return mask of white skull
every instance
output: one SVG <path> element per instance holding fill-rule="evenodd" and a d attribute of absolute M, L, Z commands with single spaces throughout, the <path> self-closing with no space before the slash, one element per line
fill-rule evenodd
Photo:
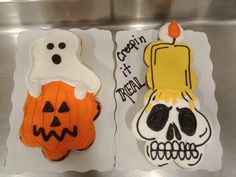
<path fill-rule="evenodd" d="M 179 166 L 183 168 L 190 168 L 198 164 L 202 158 L 204 151 L 203 145 L 210 139 L 212 132 L 210 124 L 206 117 L 198 110 L 200 108 L 190 109 L 189 107 L 188 98 L 178 99 L 175 105 L 170 102 L 166 103 L 166 102 L 162 100 L 155 102 L 155 95 L 156 91 L 154 91 L 146 102 L 145 106 L 142 110 L 137 113 L 132 123 L 132 130 L 138 139 L 146 142 L 144 152 L 146 157 L 151 164 L 157 166 L 163 166 L 173 162 Z M 152 105 L 151 109 L 146 109 L 150 104 Z"/>

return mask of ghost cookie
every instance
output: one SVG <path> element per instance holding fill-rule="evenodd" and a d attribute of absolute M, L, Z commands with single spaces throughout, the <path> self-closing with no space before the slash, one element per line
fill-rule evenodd
<path fill-rule="evenodd" d="M 95 96 L 99 89 L 101 84 L 97 76 L 89 69 L 81 63 L 80 54 L 82 47 L 81 39 L 71 32 L 62 30 L 55 30 L 44 37 L 34 42 L 30 50 L 31 64 L 26 76 L 26 83 L 28 90 L 28 95 L 24 107 L 24 115 L 20 130 L 20 137 L 23 144 L 30 147 L 40 147 L 46 158 L 56 161 L 64 159 L 68 155 L 71 150 L 84 150 L 91 146 L 95 138 L 95 127 L 93 122 L 100 112 L 100 106 L 96 100 Z"/>
<path fill-rule="evenodd" d="M 174 21 L 162 27 L 159 33 L 160 40 L 155 41 L 147 46 L 145 50 L 144 59 L 148 69 L 146 79 L 149 89 L 144 98 L 144 106 L 135 116 L 132 122 L 132 130 L 137 139 L 145 142 L 144 153 L 147 160 L 154 166 L 162 167 L 172 163 L 182 168 L 191 168 L 200 163 L 203 158 L 205 146 L 213 134 L 210 123 L 206 116 L 200 112 L 200 104 L 193 90 L 197 87 L 197 78 L 195 73 L 192 68 L 192 62 L 193 58 L 191 49 L 184 43 L 183 29 Z"/>
<path fill-rule="evenodd" d="M 82 100 L 85 96 L 87 92 L 96 94 L 100 87 L 100 81 L 93 71 L 92 71 L 80 62 L 80 55 L 82 48 L 82 44 L 81 39 L 71 32 L 63 30 L 56 30 L 50 35 L 36 41 L 33 44 L 30 51 L 31 65 L 27 73 L 26 82 L 28 89 L 30 95 L 36 98 L 39 97 L 42 91 L 41 87 L 45 84 L 54 81 L 62 81 L 75 88 L 75 95 L 78 99 Z"/>

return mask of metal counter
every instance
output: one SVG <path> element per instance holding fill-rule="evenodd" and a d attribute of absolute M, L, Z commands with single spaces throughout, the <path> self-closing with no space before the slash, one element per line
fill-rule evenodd
<path fill-rule="evenodd" d="M 115 177 L 130 176 L 139 177 L 143 176 L 158 177 L 183 177 L 187 176 L 198 177 L 236 177 L 236 118 L 235 114 L 236 102 L 236 83 L 235 79 L 236 71 L 236 0 L 177 0 L 173 1 L 169 0 L 76 0 L 35 0 L 29 1 L 15 0 L 0 1 L 0 176 L 7 177 L 27 177 L 36 176 L 53 177 L 57 176 L 66 177 L 73 177 L 77 176 L 94 177 L 104 176 Z M 86 173 L 68 172 L 61 174 L 54 173 L 36 174 L 27 173 L 15 175 L 6 173 L 3 166 L 6 164 L 7 149 L 6 142 L 9 131 L 9 116 L 11 109 L 11 94 L 14 86 L 13 75 L 15 68 L 15 54 L 17 46 L 17 37 L 19 32 L 36 28 L 42 28 L 46 29 L 55 27 L 66 28 L 74 27 L 84 29 L 95 27 L 101 29 L 111 29 L 114 39 L 116 31 L 130 29 L 157 29 L 160 25 L 173 18 L 175 18 L 184 28 L 204 32 L 207 34 L 211 48 L 211 57 L 213 64 L 213 75 L 216 85 L 216 98 L 218 102 L 218 117 L 221 127 L 221 132 L 220 139 L 224 150 L 222 162 L 222 170 L 215 172 L 209 172 L 202 170 L 191 172 L 180 171 L 144 172 L 140 171 L 130 172 L 121 172 L 114 170 L 103 173 L 92 171 Z"/>

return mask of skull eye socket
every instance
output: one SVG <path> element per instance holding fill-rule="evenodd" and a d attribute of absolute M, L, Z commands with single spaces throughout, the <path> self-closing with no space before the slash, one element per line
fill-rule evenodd
<path fill-rule="evenodd" d="M 182 132 L 189 136 L 193 136 L 195 134 L 197 126 L 196 118 L 193 112 L 188 108 L 180 108 L 182 109 L 177 108 L 178 113 L 179 111 L 178 119 L 180 126 Z"/>
<path fill-rule="evenodd" d="M 54 109 L 50 102 L 48 101 L 47 101 L 44 106 L 42 111 L 45 112 L 53 112 L 54 110 Z"/>
<path fill-rule="evenodd" d="M 147 118 L 147 122 L 146 122 L 149 128 L 153 130 L 154 131 L 158 131 L 162 130 L 165 126 L 169 116 L 169 112 L 172 108 L 171 106 L 170 108 L 163 104 L 158 104 L 154 106 L 151 111 Z"/>
<path fill-rule="evenodd" d="M 63 101 L 58 111 L 60 113 L 69 112 L 70 110 L 65 101 Z"/>

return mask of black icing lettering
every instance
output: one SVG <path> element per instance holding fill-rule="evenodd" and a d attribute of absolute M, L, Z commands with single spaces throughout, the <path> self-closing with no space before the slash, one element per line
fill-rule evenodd
<path fill-rule="evenodd" d="M 146 124 L 147 122 L 148 127 L 154 131 L 158 131 L 162 130 L 165 126 L 169 116 L 169 110 L 172 108 L 168 108 L 166 105 L 162 104 L 158 104 L 154 106 L 148 116 L 147 119 Z"/>
<path fill-rule="evenodd" d="M 123 102 L 127 101 L 126 100 L 126 97 L 130 99 L 132 102 L 133 103 L 135 103 L 129 95 L 128 92 L 127 94 L 124 88 L 120 88 L 115 91 L 118 92 L 121 97 Z"/>
<path fill-rule="evenodd" d="M 130 83 L 128 83 L 124 85 L 124 88 L 127 94 L 131 96 L 133 93 L 133 92 L 130 86 Z"/>
<path fill-rule="evenodd" d="M 139 39 L 141 43 L 146 43 L 146 38 L 145 40 L 144 36 L 140 36 Z"/>
<path fill-rule="evenodd" d="M 126 58 L 127 57 L 125 53 L 126 53 L 126 48 L 125 48 L 121 50 L 121 54 Z"/>
<path fill-rule="evenodd" d="M 124 63 L 123 62 L 123 67 L 120 67 L 120 70 L 124 70 L 122 72 L 125 77 L 129 76 L 127 75 L 130 74 L 131 74 L 130 67 L 132 66 L 128 65 L 128 66 Z"/>
<path fill-rule="evenodd" d="M 133 39 L 137 44 L 138 46 L 140 43 L 138 41 L 134 36 L 135 35 L 132 35 Z"/>
<path fill-rule="evenodd" d="M 135 49 L 138 50 L 139 49 L 138 46 L 139 45 L 143 43 L 146 43 L 146 38 L 145 40 L 144 36 L 140 36 L 138 39 L 133 36 L 135 35 L 132 35 L 132 38 L 134 39 L 129 40 L 129 41 L 121 51 L 116 53 L 117 56 L 120 61 L 125 61 L 126 58 L 128 53 L 129 53 L 133 50 L 131 49 Z"/>
<path fill-rule="evenodd" d="M 146 84 L 141 84 L 139 80 L 138 81 L 138 77 L 137 79 L 135 76 L 133 80 L 129 80 L 123 87 L 124 88 L 118 88 L 116 91 L 117 94 L 118 92 L 123 102 L 124 102 L 128 99 L 125 98 L 129 98 L 132 102 L 132 103 L 136 103 L 132 100 L 131 96 L 143 87 Z"/>
<path fill-rule="evenodd" d="M 117 52 L 117 56 L 120 61 L 124 61 L 126 57 L 126 55 L 121 54 L 123 53 Z"/>
<path fill-rule="evenodd" d="M 141 84 L 137 77 L 134 77 L 133 79 L 137 84 L 139 87 L 139 88 L 143 88 L 141 87 L 145 86 L 145 84 Z"/>
<path fill-rule="evenodd" d="M 134 40 L 130 40 L 129 43 L 132 47 L 129 49 L 136 48 L 134 49 L 138 50 L 138 47 L 136 47 L 136 42 Z"/>
<path fill-rule="evenodd" d="M 192 109 L 186 108 L 177 108 L 178 113 L 179 111 L 178 119 L 180 126 L 182 132 L 189 136 L 193 136 L 195 134 L 197 126 L 197 123 L 196 118 L 194 114 L 191 110 Z"/>
<path fill-rule="evenodd" d="M 137 92 L 137 89 L 138 91 L 141 87 L 137 84 L 131 80 L 130 79 L 129 84 L 133 91 L 132 94 Z"/>

